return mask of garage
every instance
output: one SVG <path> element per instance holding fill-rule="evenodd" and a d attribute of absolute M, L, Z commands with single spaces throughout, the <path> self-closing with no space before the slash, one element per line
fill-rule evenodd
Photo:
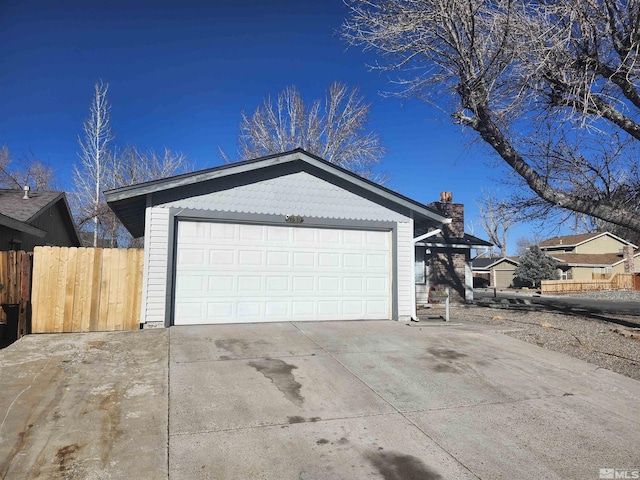
<path fill-rule="evenodd" d="M 109 206 L 134 237 L 144 237 L 144 264 L 140 320 L 144 327 L 229 323 L 336 320 L 408 320 L 415 316 L 414 238 L 427 231 L 442 228 L 452 221 L 439 210 L 406 197 L 302 150 L 291 151 L 104 192 Z"/>
<path fill-rule="evenodd" d="M 386 231 L 229 223 L 194 221 L 178 221 L 174 321 L 176 325 L 197 324 L 316 320 L 390 319 L 390 246 L 390 232 Z"/>

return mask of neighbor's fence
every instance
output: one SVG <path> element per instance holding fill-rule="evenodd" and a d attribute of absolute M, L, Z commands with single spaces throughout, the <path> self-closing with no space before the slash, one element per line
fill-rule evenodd
<path fill-rule="evenodd" d="M 18 322 L 12 324 L 12 328 L 18 329 L 11 332 L 15 339 L 28 333 L 28 320 L 31 283 L 31 268 L 32 262 L 30 254 L 23 251 L 1 251 L 0 256 L 0 303 L 2 307 L 0 311 L 0 324 L 6 325 L 10 322 Z M 11 318 L 6 317 L 8 313 Z"/>
<path fill-rule="evenodd" d="M 107 331 L 138 329 L 140 312 L 142 285 L 143 249 L 116 249 L 57 247 L 35 247 L 33 257 L 32 319 L 32 333 Z"/>
<path fill-rule="evenodd" d="M 541 282 L 541 294 L 561 294 L 580 293 L 607 290 L 634 290 L 634 280 L 635 274 L 629 273 L 619 273 L 607 280 L 545 280 Z"/>

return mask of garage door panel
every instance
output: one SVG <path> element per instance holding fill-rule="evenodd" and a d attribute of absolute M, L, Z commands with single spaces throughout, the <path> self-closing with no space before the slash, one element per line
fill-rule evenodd
<path fill-rule="evenodd" d="M 390 233 L 381 231 L 361 231 L 293 226 L 276 226 L 190 222 L 186 221 L 178 223 L 178 235 L 174 322 L 178 324 L 217 323 L 296 320 L 385 319 L 390 318 Z"/>

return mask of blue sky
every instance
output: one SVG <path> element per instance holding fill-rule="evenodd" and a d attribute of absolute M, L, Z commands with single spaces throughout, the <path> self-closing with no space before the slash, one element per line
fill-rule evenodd
<path fill-rule="evenodd" d="M 197 169 L 221 165 L 218 146 L 234 156 L 241 110 L 252 112 L 268 94 L 274 96 L 287 86 L 295 84 L 308 101 L 321 97 L 328 84 L 336 79 L 360 88 L 371 106 L 371 125 L 380 135 L 388 151 L 383 167 L 392 177 L 388 187 L 426 204 L 439 198 L 439 191 L 453 191 L 454 201 L 465 203 L 467 225 L 477 217 L 476 203 L 484 190 L 507 191 L 495 181 L 506 171 L 496 166 L 487 149 L 452 123 L 446 115 L 420 101 L 383 97 L 379 93 L 393 89 L 388 76 L 367 71 L 366 62 L 372 59 L 358 49 L 348 49 L 336 33 L 348 13 L 341 0 L 261 0 L 152 2 L 149 1 L 0 1 L 0 145 L 5 144 L 16 156 L 31 152 L 54 167 L 64 188 L 71 189 L 71 166 L 77 161 L 78 141 L 97 79 L 110 83 L 111 123 L 117 145 L 133 144 L 142 149 L 167 147 L 185 153 Z M 530 226 L 520 225 L 510 235 L 510 252 L 514 251 L 516 238 L 530 234 Z M 485 237 L 478 226 L 475 235 Z"/>

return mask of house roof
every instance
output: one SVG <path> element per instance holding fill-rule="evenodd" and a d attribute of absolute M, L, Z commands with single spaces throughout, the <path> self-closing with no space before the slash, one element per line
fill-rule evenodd
<path fill-rule="evenodd" d="M 29 224 L 50 207 L 61 201 L 66 209 L 67 214 L 66 218 L 67 228 L 71 235 L 75 237 L 77 245 L 80 245 L 80 240 L 64 192 L 50 191 L 29 191 L 27 200 L 24 197 L 24 190 L 20 189 L 0 189 L 0 224 L 15 230 L 39 237 L 44 237 L 48 233 Z"/>
<path fill-rule="evenodd" d="M 449 248 L 480 248 L 493 246 L 493 244 L 472 235 L 464 233 L 464 237 L 453 237 L 433 236 L 416 243 L 416 245 L 431 247 L 438 248 L 436 247 Z"/>
<path fill-rule="evenodd" d="M 518 257 L 497 257 L 491 258 L 481 257 L 477 257 L 472 260 L 472 268 L 475 269 L 487 270 L 505 261 L 514 265 L 518 265 Z"/>
<path fill-rule="evenodd" d="M 301 149 L 235 163 L 129 186 L 105 192 L 105 197 L 109 205 L 135 238 L 144 235 L 145 209 L 154 194 L 165 195 L 169 192 L 178 192 L 187 197 L 196 184 L 204 184 L 210 182 L 238 182 L 238 178 L 246 178 L 248 183 L 252 183 L 252 175 L 257 171 L 265 171 L 282 167 L 292 167 L 303 166 L 317 173 L 331 178 L 370 197 L 377 199 L 409 212 L 416 218 L 426 219 L 439 223 L 450 223 L 451 220 L 429 207 L 326 161 Z"/>
<path fill-rule="evenodd" d="M 28 195 L 29 199 L 23 199 L 24 195 L 24 191 L 20 189 L 0 189 L 0 214 L 10 217 L 21 222 L 28 222 L 63 196 L 63 192 L 45 191 L 30 191 Z"/>
<path fill-rule="evenodd" d="M 611 266 L 623 260 L 622 255 L 616 253 L 594 254 L 575 254 L 571 253 L 555 254 L 550 255 L 560 263 L 570 266 Z"/>
<path fill-rule="evenodd" d="M 626 244 L 631 244 L 631 243 L 608 232 L 598 232 L 594 233 L 588 233 L 554 237 L 543 241 L 538 244 L 541 249 L 545 249 L 557 247 L 574 247 L 599 237 L 606 235 L 616 239 Z"/>

